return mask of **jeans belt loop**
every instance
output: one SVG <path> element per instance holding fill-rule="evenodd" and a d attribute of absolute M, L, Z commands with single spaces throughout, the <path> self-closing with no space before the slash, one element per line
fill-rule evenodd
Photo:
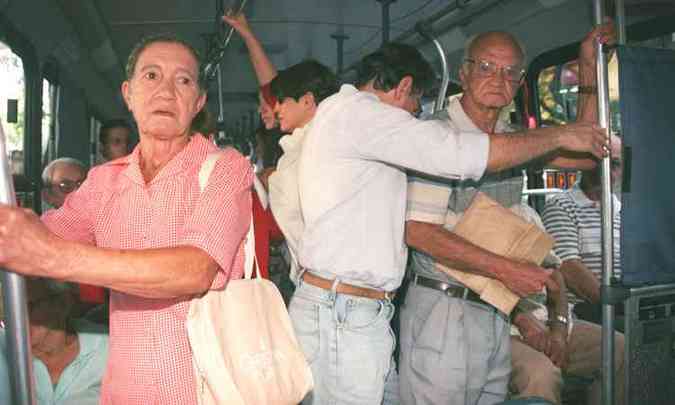
<path fill-rule="evenodd" d="M 337 289 L 340 282 L 339 278 L 336 277 L 333 281 L 331 288 L 331 295 L 333 300 L 335 300 L 337 296 Z"/>
<path fill-rule="evenodd" d="M 308 270 L 300 265 L 297 277 L 297 283 L 298 287 L 300 286 L 304 283 L 303 279 L 304 273 Z"/>

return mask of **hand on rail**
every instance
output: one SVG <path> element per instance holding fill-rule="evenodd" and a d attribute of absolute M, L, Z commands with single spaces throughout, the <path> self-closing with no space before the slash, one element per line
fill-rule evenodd
<path fill-rule="evenodd" d="M 59 238 L 49 231 L 39 218 L 32 210 L 14 207 L 2 204 L 0 208 L 0 266 L 17 273 L 28 275 L 55 277 L 43 271 L 55 260 Z"/>
<path fill-rule="evenodd" d="M 579 58 L 580 68 L 595 69 L 596 63 L 596 41 L 608 46 L 616 45 L 617 35 L 614 22 L 609 17 L 603 24 L 595 27 L 585 36 L 580 45 Z"/>
<path fill-rule="evenodd" d="M 596 124 L 581 122 L 577 122 L 557 127 L 561 131 L 559 134 L 560 147 L 565 150 L 575 152 L 586 152 L 590 153 L 597 158 L 601 159 L 607 156 L 609 152 L 608 145 L 608 137 L 606 129 L 600 127 Z"/>
<path fill-rule="evenodd" d="M 243 13 L 231 14 L 231 11 L 222 16 L 222 20 L 236 30 L 242 37 L 245 40 L 252 38 L 255 38 L 246 17 Z"/>

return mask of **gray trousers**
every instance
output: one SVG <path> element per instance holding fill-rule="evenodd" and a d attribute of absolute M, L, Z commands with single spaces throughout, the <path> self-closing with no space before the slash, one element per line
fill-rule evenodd
<path fill-rule="evenodd" d="M 399 370 L 401 402 L 407 405 L 419 404 L 440 405 L 485 405 L 498 403 L 506 398 L 511 368 L 509 326 L 508 318 L 490 306 L 450 297 L 439 291 L 419 286 L 412 283 L 401 310 L 401 350 Z"/>

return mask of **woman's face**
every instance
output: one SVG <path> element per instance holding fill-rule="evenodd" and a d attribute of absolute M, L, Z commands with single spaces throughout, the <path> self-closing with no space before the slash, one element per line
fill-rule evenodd
<path fill-rule="evenodd" d="M 259 92 L 259 106 L 258 110 L 260 114 L 261 118 L 266 129 L 271 129 L 276 127 L 277 123 L 276 116 L 273 107 L 269 106 Z"/>
<path fill-rule="evenodd" d="M 160 139 L 171 139 L 176 137 L 189 136 L 192 120 L 202 108 L 206 100 L 206 95 L 201 92 L 198 82 L 199 70 L 197 61 L 192 54 L 184 45 L 170 42 L 157 42 L 148 46 L 139 56 L 133 76 L 130 80 L 123 83 L 122 90 L 125 100 L 137 123 L 141 137 L 150 136 Z"/>

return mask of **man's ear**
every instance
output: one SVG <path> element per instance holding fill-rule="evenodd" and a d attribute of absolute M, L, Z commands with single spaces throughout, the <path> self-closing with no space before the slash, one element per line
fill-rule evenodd
<path fill-rule="evenodd" d="M 395 97 L 399 100 L 407 98 L 411 94 L 413 90 L 413 77 L 408 75 L 403 77 L 399 82 L 395 90 Z"/>
<path fill-rule="evenodd" d="M 131 98 L 130 90 L 130 86 L 128 81 L 124 81 L 121 86 L 121 91 L 127 107 L 127 109 L 131 110 L 130 103 L 130 96 Z"/>
<path fill-rule="evenodd" d="M 466 84 L 467 80 L 465 71 L 464 66 L 464 64 L 462 64 L 459 69 L 459 76 L 462 89 L 465 91 L 467 90 Z"/>
<path fill-rule="evenodd" d="M 306 105 L 311 108 L 317 107 L 316 99 L 315 98 L 313 93 L 311 92 L 306 92 L 301 98 L 302 103 Z"/>

